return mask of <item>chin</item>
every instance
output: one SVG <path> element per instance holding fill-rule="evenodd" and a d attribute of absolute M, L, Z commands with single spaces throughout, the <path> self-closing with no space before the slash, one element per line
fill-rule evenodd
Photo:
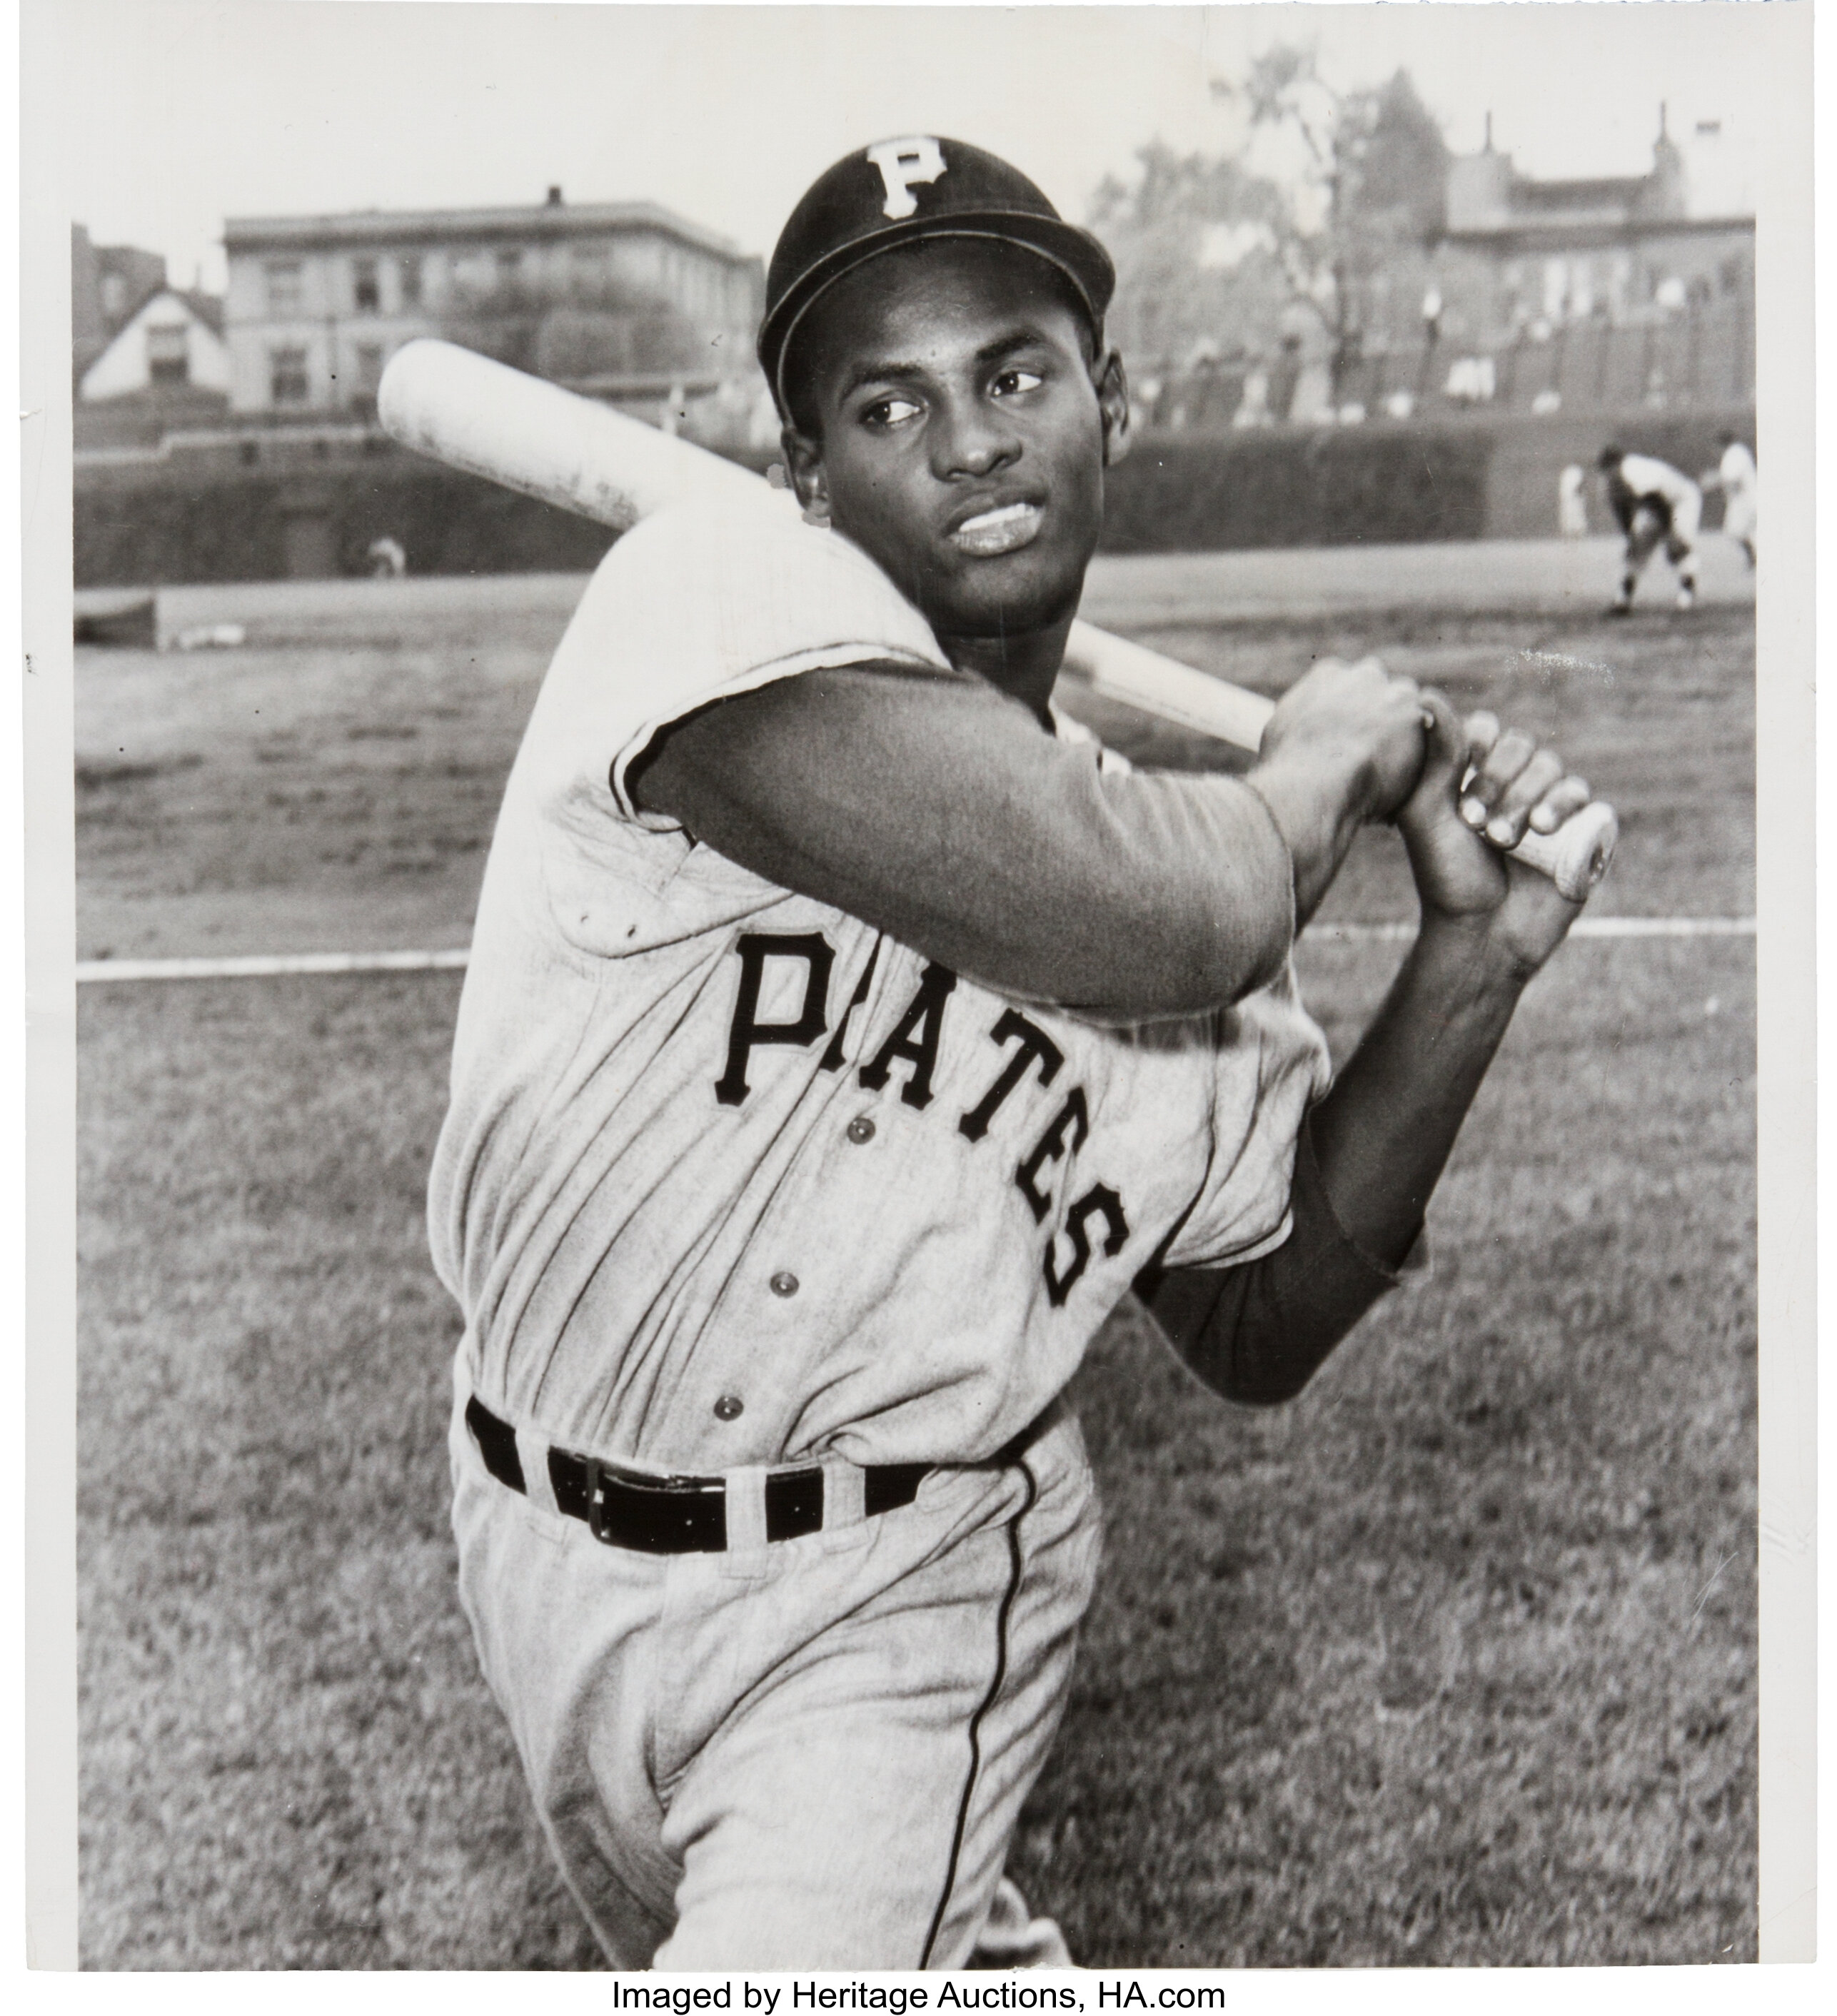
<path fill-rule="evenodd" d="M 1039 552 L 1038 544 L 1012 554 L 971 563 L 935 581 L 920 608 L 928 621 L 954 634 L 990 635 L 1021 633 L 1042 628 L 1075 612 L 1081 596 L 1088 554 L 1075 557 Z"/>

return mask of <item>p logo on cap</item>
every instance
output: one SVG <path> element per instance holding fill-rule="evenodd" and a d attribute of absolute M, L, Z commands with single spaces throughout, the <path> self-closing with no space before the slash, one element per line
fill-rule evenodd
<path fill-rule="evenodd" d="M 912 182 L 930 184 L 946 172 L 946 165 L 936 138 L 917 136 L 881 142 L 866 149 L 866 159 L 880 171 L 886 195 L 883 214 L 890 220 L 900 220 L 915 214 L 918 203 L 909 190 Z"/>

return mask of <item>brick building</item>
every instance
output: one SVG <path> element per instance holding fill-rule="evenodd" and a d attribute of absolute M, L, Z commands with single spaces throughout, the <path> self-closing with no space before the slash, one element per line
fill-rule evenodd
<path fill-rule="evenodd" d="M 554 188 L 544 204 L 524 207 L 227 219 L 224 232 L 229 275 L 226 319 L 232 410 L 240 416 L 367 415 L 388 355 L 413 337 L 440 335 L 525 369 L 622 400 L 659 394 L 672 385 L 703 393 L 748 373 L 764 286 L 761 262 L 719 236 L 648 202 L 568 206 Z"/>
<path fill-rule="evenodd" d="M 1526 335 L 1540 341 L 1577 323 L 1636 326 L 1716 310 L 1752 318 L 1755 225 L 1752 207 L 1732 214 L 1720 207 L 1741 193 L 1715 173 L 1720 135 L 1709 121 L 1688 153 L 1669 135 L 1662 107 L 1651 171 L 1639 177 L 1540 180 L 1519 175 L 1510 156 L 1488 147 L 1450 165 L 1446 229 L 1434 262 L 1445 303 L 1443 333 L 1478 349 L 1495 349 Z"/>

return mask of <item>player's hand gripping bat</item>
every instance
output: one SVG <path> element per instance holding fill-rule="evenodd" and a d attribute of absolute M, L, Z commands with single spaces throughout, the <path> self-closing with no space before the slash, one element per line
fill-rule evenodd
<path fill-rule="evenodd" d="M 420 453 L 621 531 L 665 506 L 699 496 L 758 496 L 767 486 L 753 472 L 600 404 L 447 342 L 425 337 L 407 343 L 390 361 L 378 389 L 378 416 L 390 434 Z M 1079 621 L 1072 626 L 1064 663 L 1102 694 L 1255 753 L 1273 703 Z M 1618 836 L 1617 819 L 1608 805 L 1589 804 L 1549 836 L 1528 830 L 1512 855 L 1549 876 L 1567 898 L 1580 902 L 1605 873 Z"/>

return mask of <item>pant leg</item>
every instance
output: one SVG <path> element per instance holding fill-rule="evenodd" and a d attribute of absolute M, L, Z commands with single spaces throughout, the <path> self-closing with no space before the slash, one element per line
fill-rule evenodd
<path fill-rule="evenodd" d="M 1670 536 L 1670 514 L 1654 504 L 1642 502 L 1634 513 L 1626 538 L 1625 564 L 1627 574 L 1636 578 L 1655 552 Z"/>
<path fill-rule="evenodd" d="M 761 1676 L 718 1730 L 685 1755 L 668 1796 L 664 1845 L 682 1863 L 676 1928 L 656 1955 L 658 1967 L 705 1971 L 907 1968 L 962 1965 L 989 1913 L 1018 1814 L 1056 1734 L 1099 1554 L 1099 1514 L 1075 1422 L 1062 1416 L 1019 1460 L 992 1473 L 958 1471 L 929 1481 L 917 1503 L 838 1535 L 818 1535 L 765 1551 L 744 1625 L 730 1604 L 709 1606 L 708 1631 L 779 1633 L 787 1649 Z M 818 1628 L 786 1632 L 800 1607 Z"/>
<path fill-rule="evenodd" d="M 483 1674 L 510 1727 L 545 1834 L 564 1877 L 612 1965 L 625 1970 L 646 1967 L 673 1921 L 678 1867 L 660 1845 L 664 1810 L 651 1782 L 647 1757 L 653 1651 L 667 1592 L 666 1562 L 599 1545 L 582 1525 L 509 1489 L 485 1471 L 456 1407 L 450 1442 L 461 1604 L 471 1625 Z"/>

